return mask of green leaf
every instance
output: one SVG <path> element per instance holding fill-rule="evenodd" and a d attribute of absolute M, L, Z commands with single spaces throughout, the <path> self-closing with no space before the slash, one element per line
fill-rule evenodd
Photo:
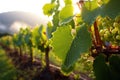
<path fill-rule="evenodd" d="M 89 0 L 84 3 L 84 7 L 86 7 L 89 11 L 93 11 L 94 10 L 100 6 L 98 3 L 98 0 L 94 0 L 90 1 Z M 100 0 L 99 3 L 101 2 Z"/>
<path fill-rule="evenodd" d="M 53 13 L 55 9 L 56 5 L 55 3 L 48 3 L 44 5 L 43 8 L 43 13 L 46 15 L 51 16 Z"/>
<path fill-rule="evenodd" d="M 96 19 L 100 12 L 100 9 L 98 8 L 93 11 L 91 11 L 84 7 L 84 9 L 83 9 L 81 14 L 82 16 L 83 21 L 84 21 L 90 25 L 92 25 Z"/>
<path fill-rule="evenodd" d="M 109 60 L 111 67 L 113 67 L 115 71 L 120 72 L 120 57 L 118 56 L 112 56 Z"/>
<path fill-rule="evenodd" d="M 112 55 L 109 60 L 110 64 L 111 73 L 112 73 L 113 80 L 120 80 L 120 56 L 118 56 Z"/>
<path fill-rule="evenodd" d="M 75 21 L 73 19 L 67 24 L 70 25 L 73 27 L 71 28 L 75 28 Z"/>
<path fill-rule="evenodd" d="M 68 19 L 73 16 L 73 6 L 72 5 L 68 5 L 66 6 L 61 10 L 59 15 L 60 23 L 66 21 L 66 19 L 70 20 Z"/>
<path fill-rule="evenodd" d="M 65 5 L 72 5 L 72 0 L 64 0 Z"/>
<path fill-rule="evenodd" d="M 101 14 L 103 17 L 108 16 L 112 18 L 114 18 L 118 15 L 120 14 L 120 9 L 119 4 L 120 6 L 120 0 L 109 0 L 109 2 L 101 7 L 102 9 Z"/>
<path fill-rule="evenodd" d="M 95 59 L 93 64 L 95 76 L 96 76 L 96 80 L 112 80 L 110 73 L 110 70 L 107 64 L 106 65 L 105 56 L 101 55 L 100 55 L 95 58 L 97 59 Z"/>
<path fill-rule="evenodd" d="M 92 40 L 91 37 L 91 36 L 87 29 L 87 27 L 85 24 L 83 25 L 79 28 L 75 37 L 68 52 L 67 51 L 67 56 L 66 57 L 63 65 L 67 66 L 65 67 L 69 69 L 78 59 L 79 58 L 81 53 L 83 53 L 87 52 L 91 45 Z"/>
<path fill-rule="evenodd" d="M 53 48 L 54 53 L 57 57 L 63 61 L 65 59 L 67 52 L 69 49 L 71 45 L 73 38 L 71 34 L 71 26 L 67 25 L 64 26 L 56 28 L 58 29 L 53 33 L 53 36 L 51 40 L 51 45 Z"/>
<path fill-rule="evenodd" d="M 57 0 L 51 0 L 51 3 L 53 3 Z"/>
<path fill-rule="evenodd" d="M 26 44 L 30 47 L 32 46 L 31 37 L 32 36 L 30 28 L 26 28 L 25 31 L 24 36 L 23 34 L 25 43 Z"/>
<path fill-rule="evenodd" d="M 59 17 L 58 19 L 59 15 L 59 11 L 55 12 L 55 14 L 53 16 L 53 21 L 52 19 L 53 24 L 53 28 L 52 31 L 54 32 L 59 25 Z"/>
<path fill-rule="evenodd" d="M 70 75 L 68 74 L 74 69 L 75 65 L 76 64 L 73 65 L 68 68 L 64 65 L 62 65 L 61 70 L 62 68 L 62 72 L 66 75 Z"/>
<path fill-rule="evenodd" d="M 48 22 L 46 30 L 46 33 L 49 40 L 52 36 L 52 34 L 53 26 L 51 22 Z"/>
<path fill-rule="evenodd" d="M 60 26 L 63 25 L 67 24 L 71 22 L 71 24 L 72 24 L 74 16 L 71 16 L 63 20 L 59 23 Z"/>
<path fill-rule="evenodd" d="M 40 42 L 42 34 L 42 29 L 44 29 L 40 26 L 41 27 L 37 26 L 32 30 L 32 40 L 31 38 L 33 46 L 37 46 L 41 45 L 41 40 Z"/>
<path fill-rule="evenodd" d="M 96 18 L 100 13 L 101 10 L 100 9 L 98 4 L 98 0 L 92 0 L 94 1 L 89 1 L 85 2 L 85 3 L 82 8 L 82 14 L 81 12 L 82 18 L 83 20 L 90 25 L 93 24 L 96 19 Z"/>
<path fill-rule="evenodd" d="M 90 2 L 88 1 L 87 3 L 86 1 L 82 8 L 82 12 L 81 16 L 82 14 L 82 19 L 87 23 L 90 25 L 94 23 L 93 22 L 97 19 L 95 18 L 100 15 L 103 17 L 108 16 L 112 18 L 114 18 L 118 15 L 120 14 L 120 7 L 118 7 L 120 2 L 120 0 L 103 0 L 98 3 L 98 0 L 94 0 Z"/>
<path fill-rule="evenodd" d="M 18 33 L 17 36 L 16 44 L 17 46 L 21 46 L 23 43 L 23 33 Z"/>

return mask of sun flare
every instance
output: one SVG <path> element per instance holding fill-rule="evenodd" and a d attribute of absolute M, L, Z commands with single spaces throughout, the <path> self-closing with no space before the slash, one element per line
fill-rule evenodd
<path fill-rule="evenodd" d="M 42 6 L 47 2 L 51 0 L 3 0 L 1 1 L 0 2 L 0 13 L 4 12 L 13 11 L 22 11 L 36 13 L 34 14 L 41 15 L 42 13 Z"/>
<path fill-rule="evenodd" d="M 45 3 L 48 3 L 52 0 L 3 0 L 1 1 L 0 2 L 0 14 L 1 12 L 16 11 L 22 11 L 35 13 L 37 15 L 43 15 L 42 8 Z M 76 3 L 80 0 L 73 0 L 74 12 L 75 13 L 79 13 L 80 11 L 78 8 L 77 4 Z M 63 0 L 60 0 L 62 7 L 64 4 Z"/>

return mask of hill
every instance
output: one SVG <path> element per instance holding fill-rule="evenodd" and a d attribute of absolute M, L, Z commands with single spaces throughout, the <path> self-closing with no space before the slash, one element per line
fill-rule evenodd
<path fill-rule="evenodd" d="M 8 12 L 0 13 L 0 33 L 11 33 L 16 32 L 21 25 L 27 25 L 32 27 L 36 25 L 44 24 L 44 26 L 47 22 L 47 20 L 42 18 L 42 15 L 41 17 L 36 15 L 32 13 L 27 12 L 15 11 L 10 11 L 12 12 Z"/>

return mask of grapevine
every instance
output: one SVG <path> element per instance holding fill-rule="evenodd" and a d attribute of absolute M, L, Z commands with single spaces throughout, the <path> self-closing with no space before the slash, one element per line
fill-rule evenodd
<path fill-rule="evenodd" d="M 77 65 L 78 68 L 80 63 L 82 65 L 85 65 L 81 62 L 84 61 L 86 66 L 88 66 L 88 68 L 84 68 L 82 69 L 90 70 L 91 74 L 94 70 L 94 73 L 96 80 L 120 80 L 120 75 L 119 77 L 120 71 L 120 19 L 120 7 L 118 7 L 120 2 L 120 0 L 84 0 L 79 0 L 76 5 L 78 5 L 79 8 L 81 12 L 80 14 L 74 14 L 74 9 L 72 0 L 63 0 L 64 4 L 65 5 L 61 7 L 61 5 L 60 0 L 51 0 L 51 2 L 50 3 L 46 3 L 43 7 L 43 13 L 49 17 L 52 17 L 52 20 L 48 22 L 46 26 L 41 25 L 37 26 L 32 29 L 28 27 L 24 29 L 20 29 L 20 31 L 14 35 L 2 38 L 0 38 L 0 44 L 2 47 L 7 53 L 7 55 L 11 56 L 12 52 L 13 53 L 19 52 L 14 56 L 16 57 L 20 57 L 17 59 L 13 59 L 18 61 L 14 62 L 15 63 L 20 62 L 19 66 L 20 65 L 25 65 L 24 67 L 27 67 L 27 69 L 36 70 L 37 72 L 38 68 L 34 68 L 35 61 L 33 61 L 37 59 L 34 56 L 34 49 L 36 49 L 42 54 L 41 58 L 44 55 L 45 58 L 43 59 L 45 63 L 42 64 L 44 68 L 40 67 L 40 71 L 39 76 L 38 75 L 34 77 L 32 76 L 31 75 L 32 79 L 37 79 L 36 77 L 41 77 L 47 80 L 50 78 L 50 80 L 52 80 L 56 79 L 53 75 L 51 71 L 51 64 L 50 59 L 51 55 L 55 55 L 55 61 L 59 60 L 60 64 L 58 63 L 60 68 L 59 68 L 59 73 L 64 75 L 65 80 L 68 80 L 68 75 L 74 74 Z M 41 74 L 47 72 L 47 74 L 42 76 Z M 92 68 L 89 69 L 89 65 L 91 66 L 92 64 Z M 89 57 L 91 61 L 87 61 Z M 9 54 L 9 51 L 13 49 L 13 52 L 12 50 Z M 48 78 L 46 78 L 46 75 L 48 75 Z M 86 55 L 86 56 L 81 55 L 83 54 Z M 19 68 L 23 69 L 23 67 L 21 68 L 20 66 Z M 56 65 L 54 68 L 56 69 Z M 54 71 L 54 72 L 58 72 L 58 71 Z M 26 80 L 29 78 L 25 78 Z M 11 39 L 9 40 L 6 39 Z M 7 40 L 6 42 L 4 41 Z"/>

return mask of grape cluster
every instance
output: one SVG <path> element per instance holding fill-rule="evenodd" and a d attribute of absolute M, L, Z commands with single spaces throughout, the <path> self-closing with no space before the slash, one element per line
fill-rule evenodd
<path fill-rule="evenodd" d="M 114 19 L 111 19 L 107 17 L 102 19 L 101 20 L 101 24 L 99 26 L 99 33 L 102 41 L 106 43 L 107 42 L 111 43 L 109 44 L 120 46 L 120 16 L 118 16 Z"/>

